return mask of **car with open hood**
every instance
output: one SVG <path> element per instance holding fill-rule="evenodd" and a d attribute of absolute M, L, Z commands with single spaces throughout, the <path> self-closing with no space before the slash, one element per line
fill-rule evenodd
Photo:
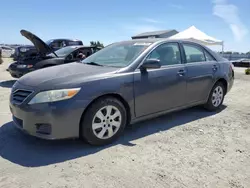
<path fill-rule="evenodd" d="M 236 67 L 246 67 L 246 68 L 250 67 L 250 57 L 249 59 L 245 58 L 246 59 L 242 58 L 244 59 L 233 60 L 229 61 Z"/>
<path fill-rule="evenodd" d="M 1 52 L 2 50 L 1 54 L 2 52 L 2 57 L 12 57 L 13 53 L 14 53 L 14 49 L 8 46 L 4 45 L 2 46 L 0 46 L 0 49 L 2 49 Z"/>
<path fill-rule="evenodd" d="M 13 57 L 15 61 L 22 59 L 33 58 L 40 54 L 39 53 L 37 50 L 36 46 L 32 45 L 23 45 L 16 47 L 14 52 Z M 66 39 L 60 38 L 62 39 L 52 39 L 45 42 L 51 49 L 55 51 L 61 48 L 68 46 L 76 46 L 83 45 L 83 43 L 81 40 L 75 39 Z M 22 30 L 20 32 L 22 36 L 26 37 L 26 32 L 28 31 Z M 35 36 L 37 39 L 38 37 L 33 34 L 31 35 Z"/>
<path fill-rule="evenodd" d="M 19 78 L 24 75 L 35 70 L 48 67 L 82 60 L 84 58 L 89 56 L 99 50 L 99 48 L 95 46 L 84 46 L 80 45 L 68 46 L 61 48 L 55 51 L 43 41 L 39 38 L 33 34 L 27 31 L 23 30 L 21 30 L 21 34 L 24 36 L 33 43 L 35 47 L 38 54 L 38 55 L 32 58 L 28 58 L 16 61 L 11 64 L 10 65 L 7 70 L 8 70 L 12 77 L 17 78 Z"/>
<path fill-rule="evenodd" d="M 234 78 L 232 64 L 204 46 L 190 41 L 161 39 L 138 39 L 111 44 L 80 62 L 51 67 L 32 72 L 22 77 L 13 85 L 10 97 L 10 109 L 13 116 L 13 120 L 17 128 L 31 135 L 45 139 L 59 139 L 79 137 L 94 145 L 99 145 L 111 143 L 121 135 L 126 125 L 175 111 L 198 105 L 204 105 L 206 109 L 212 111 L 221 110 L 224 98 L 233 86 Z"/>

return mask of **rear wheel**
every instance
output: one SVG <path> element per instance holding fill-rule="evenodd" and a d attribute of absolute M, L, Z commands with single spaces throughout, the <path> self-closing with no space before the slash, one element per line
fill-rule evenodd
<path fill-rule="evenodd" d="M 215 111 L 221 108 L 222 105 L 224 100 L 225 93 L 226 91 L 225 92 L 225 87 L 223 83 L 221 82 L 217 82 L 214 86 L 210 93 L 209 98 L 206 104 L 205 103 L 205 108 L 210 111 Z"/>
<path fill-rule="evenodd" d="M 112 142 L 118 138 L 122 133 L 125 127 L 127 118 L 126 110 L 123 104 L 116 98 L 109 97 L 107 98 L 102 98 L 93 103 L 87 110 L 85 115 L 81 124 L 81 130 L 80 134 L 87 142 L 93 145 L 103 145 L 108 144 Z"/>

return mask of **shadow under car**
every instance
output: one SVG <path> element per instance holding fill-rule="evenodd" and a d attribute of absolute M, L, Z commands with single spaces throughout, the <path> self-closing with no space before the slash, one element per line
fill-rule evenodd
<path fill-rule="evenodd" d="M 203 110 L 199 107 L 189 109 L 173 113 L 129 126 L 125 130 L 123 135 L 115 142 L 109 145 L 96 147 L 86 144 L 78 139 L 72 140 L 56 140 L 52 141 L 39 139 L 22 133 L 14 127 L 13 122 L 8 122 L 0 127 L 0 156 L 5 159 L 13 163 L 28 167 L 36 167 L 50 165 L 86 156 L 93 154 L 110 147 L 120 144 L 133 147 L 135 144 L 131 143 L 131 141 L 135 140 L 163 131 L 200 119 L 216 114 L 217 112 L 210 112 Z M 223 110 L 227 107 L 223 105 L 221 110 Z"/>

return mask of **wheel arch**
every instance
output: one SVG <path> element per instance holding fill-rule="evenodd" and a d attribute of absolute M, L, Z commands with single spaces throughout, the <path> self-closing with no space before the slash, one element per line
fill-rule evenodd
<path fill-rule="evenodd" d="M 112 97 L 118 99 L 124 106 L 126 110 L 127 118 L 127 124 L 129 124 L 131 120 L 131 112 L 130 107 L 128 103 L 120 94 L 114 93 L 106 93 L 108 94 L 104 94 L 97 97 L 92 100 L 87 106 L 83 112 L 81 116 L 79 127 L 79 136 L 80 138 L 81 129 L 81 125 L 85 117 L 85 115 L 87 111 L 92 104 L 98 100 L 102 99 L 100 98 L 105 98 Z"/>
<path fill-rule="evenodd" d="M 212 90 L 214 87 L 218 82 L 222 82 L 225 87 L 226 92 L 225 93 L 226 95 L 228 88 L 228 83 L 226 79 L 224 78 L 218 78 L 214 83 L 210 89 L 208 94 L 206 98 L 206 102 L 209 98 L 210 94 L 212 91 Z"/>
<path fill-rule="evenodd" d="M 225 94 L 227 93 L 228 89 L 228 83 L 226 79 L 224 78 L 220 78 L 214 83 L 213 88 L 214 86 L 214 85 L 218 83 L 219 82 L 221 82 L 224 86 L 226 91 Z"/>

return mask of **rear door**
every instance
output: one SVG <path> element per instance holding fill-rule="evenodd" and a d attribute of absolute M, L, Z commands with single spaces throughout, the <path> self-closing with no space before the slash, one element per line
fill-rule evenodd
<path fill-rule="evenodd" d="M 218 74 L 219 65 L 213 56 L 206 51 L 202 46 L 192 43 L 184 42 L 186 43 L 182 43 L 184 51 L 187 71 L 187 103 L 190 104 L 204 101 L 207 97 L 214 82 L 217 72 Z"/>

